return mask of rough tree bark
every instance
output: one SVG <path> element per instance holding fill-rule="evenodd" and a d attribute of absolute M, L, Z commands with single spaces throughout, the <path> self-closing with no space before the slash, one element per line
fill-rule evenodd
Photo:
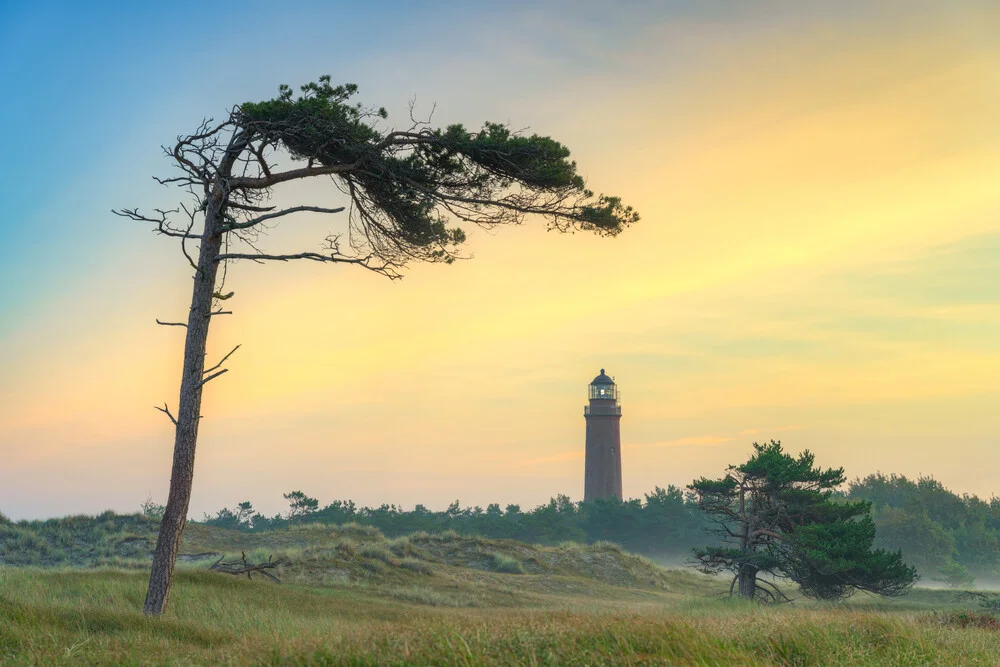
<path fill-rule="evenodd" d="M 757 590 L 757 577 L 758 569 L 752 565 L 748 564 L 743 564 L 740 568 L 738 575 L 738 593 L 740 597 L 753 600 Z"/>
<path fill-rule="evenodd" d="M 188 511 L 193 483 L 194 465 L 203 391 L 206 351 L 219 264 L 217 260 L 222 248 L 222 230 L 228 198 L 227 182 L 236 159 L 243 148 L 239 135 L 235 134 L 220 164 L 219 172 L 206 206 L 204 226 L 193 283 L 192 298 L 187 324 L 178 411 L 175 420 L 175 442 L 168 498 L 160 525 L 143 612 L 148 615 L 162 615 L 168 601 L 173 572 Z"/>

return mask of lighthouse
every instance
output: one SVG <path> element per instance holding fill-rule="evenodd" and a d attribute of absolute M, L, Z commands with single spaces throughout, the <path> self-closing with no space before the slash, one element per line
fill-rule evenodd
<path fill-rule="evenodd" d="M 584 409 L 586 426 L 585 475 L 584 500 L 588 502 L 613 497 L 622 499 L 622 484 L 620 428 L 621 413 L 620 396 L 613 378 L 607 376 L 603 367 L 600 373 L 589 385 L 589 404 Z"/>

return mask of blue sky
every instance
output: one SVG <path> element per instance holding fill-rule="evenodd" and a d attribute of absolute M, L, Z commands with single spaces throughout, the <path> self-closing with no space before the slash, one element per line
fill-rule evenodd
<path fill-rule="evenodd" d="M 450 267 L 414 267 L 399 285 L 325 266 L 233 267 L 237 314 L 212 332 L 212 346 L 244 344 L 231 372 L 209 392 L 193 509 L 196 514 L 247 499 L 273 513 L 293 486 L 326 500 L 348 496 L 366 504 L 539 503 L 558 492 L 580 496 L 583 388 L 601 366 L 618 376 L 624 396 L 623 440 L 626 495 L 717 473 L 746 453 L 752 440 L 780 436 L 792 449 L 811 447 L 824 465 L 846 465 L 849 476 L 871 472 L 932 473 L 957 490 L 993 495 L 1000 398 L 1000 189 L 1000 48 L 995 38 L 1000 12 L 989 2 L 773 2 L 498 3 L 240 3 L 151 5 L 6 3 L 0 8 L 0 124 L 9 129 L 0 166 L 0 359 L 0 446 L 9 456 L 0 478 L 0 511 L 14 517 L 135 509 L 146 496 L 164 496 L 171 437 L 154 404 L 176 401 L 179 341 L 151 321 L 182 311 L 189 297 L 188 271 L 175 245 L 109 213 L 113 207 L 172 208 L 180 198 L 150 178 L 171 173 L 160 147 L 238 102 L 272 97 L 280 83 L 299 84 L 325 73 L 360 85 L 362 102 L 389 107 L 392 119 L 405 119 L 409 99 L 438 123 L 496 120 L 553 136 L 569 145 L 594 190 L 617 193 L 640 210 L 644 220 L 615 240 L 546 234 L 534 225 L 469 238 L 474 260 Z M 337 223 L 305 217 L 267 237 L 276 249 L 311 249 Z M 277 202 L 335 203 L 328 189 L 316 184 L 276 193 Z M 239 479 L 228 473 L 229 458 L 242 450 L 252 461 Z M 593 280 L 595 264 L 608 267 L 609 280 Z M 32 490 L 60 481 L 45 500 Z"/>

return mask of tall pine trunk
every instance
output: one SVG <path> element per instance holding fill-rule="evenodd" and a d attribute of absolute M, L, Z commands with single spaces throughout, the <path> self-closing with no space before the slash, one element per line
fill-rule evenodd
<path fill-rule="evenodd" d="M 228 182 L 235 162 L 248 143 L 246 133 L 236 128 L 218 166 L 210 194 L 205 203 L 205 220 L 194 281 L 191 305 L 187 324 L 179 402 L 176 420 L 174 453 L 168 499 L 160 526 L 144 608 L 145 615 L 159 615 L 163 613 L 168 601 L 177 554 L 188 511 L 192 489 L 195 454 L 201 407 L 206 351 L 220 253 L 230 191 Z"/>
<path fill-rule="evenodd" d="M 188 511 L 193 481 L 194 464 L 203 388 L 202 384 L 212 305 L 222 238 L 220 222 L 224 205 L 224 196 L 218 186 L 206 211 L 205 224 L 194 280 L 192 299 L 187 325 L 180 395 L 176 423 L 174 452 L 168 499 L 160 526 L 143 613 L 150 615 L 161 615 L 165 609 L 169 596 L 175 562 Z"/>

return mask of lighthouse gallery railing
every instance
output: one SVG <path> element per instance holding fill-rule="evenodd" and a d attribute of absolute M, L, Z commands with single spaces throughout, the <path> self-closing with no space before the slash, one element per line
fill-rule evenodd
<path fill-rule="evenodd" d="M 585 416 L 615 415 L 619 416 L 622 414 L 621 410 L 621 406 L 584 406 L 584 412 Z"/>

